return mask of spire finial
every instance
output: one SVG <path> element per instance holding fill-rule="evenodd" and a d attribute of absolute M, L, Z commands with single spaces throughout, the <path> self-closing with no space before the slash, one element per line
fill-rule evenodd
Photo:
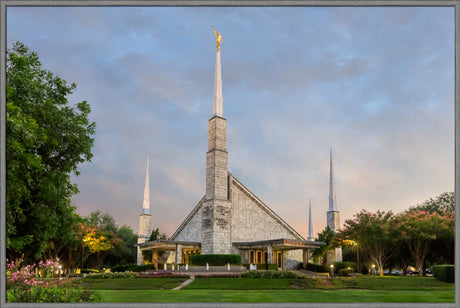
<path fill-rule="evenodd" d="M 217 51 L 220 52 L 220 45 L 223 40 L 222 41 L 222 37 L 219 31 L 218 33 L 212 24 L 213 31 L 214 29 L 214 33 L 216 36 L 216 43 Z"/>
<path fill-rule="evenodd" d="M 147 156 L 146 176 L 145 181 L 144 195 L 143 206 L 143 214 L 149 214 L 150 202 L 150 198 L 149 200 L 150 195 L 149 190 L 149 156 Z"/>
<path fill-rule="evenodd" d="M 223 117 L 223 106 L 222 85 L 221 68 L 220 45 L 221 41 L 222 43 L 222 38 L 219 32 L 214 29 L 217 39 L 217 49 L 216 56 L 215 75 L 214 85 L 213 108 L 213 114 L 218 116 Z"/>

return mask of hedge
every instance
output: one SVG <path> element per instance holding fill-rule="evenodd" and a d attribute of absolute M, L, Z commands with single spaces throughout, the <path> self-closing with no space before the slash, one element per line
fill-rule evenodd
<path fill-rule="evenodd" d="M 338 270 L 338 275 L 341 277 L 348 277 L 350 273 L 352 273 L 356 272 L 356 269 L 354 268 L 349 268 L 351 269 L 345 268 Z"/>
<path fill-rule="evenodd" d="M 263 263 L 254 263 L 251 265 L 255 265 L 257 266 L 257 270 L 272 270 L 277 271 L 278 269 L 278 268 L 277 264 Z M 246 269 L 250 269 L 250 264 L 242 264 L 242 266 L 246 267 Z"/>
<path fill-rule="evenodd" d="M 149 270 L 153 270 L 155 269 L 154 264 L 139 265 L 133 264 L 126 264 L 122 265 L 118 265 L 111 268 L 111 271 L 114 272 L 123 272 L 127 271 L 138 272 Z"/>
<path fill-rule="evenodd" d="M 326 271 L 322 265 L 313 264 L 311 263 L 307 263 L 307 267 L 306 269 L 310 271 L 317 272 L 328 272 L 327 269 Z"/>
<path fill-rule="evenodd" d="M 139 273 L 135 272 L 113 272 L 111 273 L 93 273 L 86 275 L 85 279 L 112 279 L 123 278 L 127 278 L 131 279 L 139 277 Z"/>
<path fill-rule="evenodd" d="M 356 263 L 354 262 L 347 261 L 343 262 L 335 262 L 334 265 L 334 269 L 337 270 L 345 269 L 350 268 L 356 268 Z"/>
<path fill-rule="evenodd" d="M 241 265 L 241 257 L 240 255 L 230 254 L 211 254 L 207 255 L 192 255 L 191 258 L 191 264 L 196 265 L 202 266 L 208 264 L 211 266 L 221 266 L 226 265 L 229 263 L 233 265 Z"/>
<path fill-rule="evenodd" d="M 294 272 L 285 270 L 281 271 L 275 271 L 270 270 L 266 271 L 249 271 L 245 272 L 240 275 L 241 278 L 269 278 L 273 279 L 286 278 L 296 278 L 298 277 Z"/>
<path fill-rule="evenodd" d="M 455 266 L 453 265 L 435 265 L 437 266 L 433 266 L 433 276 L 438 280 L 446 282 L 453 283 L 455 282 Z"/>

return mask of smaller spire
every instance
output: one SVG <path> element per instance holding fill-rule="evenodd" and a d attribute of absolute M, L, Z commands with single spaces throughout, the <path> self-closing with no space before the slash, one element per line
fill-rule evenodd
<path fill-rule="evenodd" d="M 330 151 L 330 173 L 329 192 L 329 211 L 337 211 L 337 206 L 335 190 L 335 184 L 333 167 L 332 150 L 331 148 Z"/>
<path fill-rule="evenodd" d="M 149 182 L 149 157 L 148 155 L 147 160 L 146 174 L 145 183 L 144 193 L 143 208 L 143 214 L 149 214 L 150 202 Z"/>
<path fill-rule="evenodd" d="M 307 240 L 310 241 L 314 241 L 313 232 L 312 218 L 311 211 L 311 198 L 309 201 L 309 225 L 308 236 Z"/>

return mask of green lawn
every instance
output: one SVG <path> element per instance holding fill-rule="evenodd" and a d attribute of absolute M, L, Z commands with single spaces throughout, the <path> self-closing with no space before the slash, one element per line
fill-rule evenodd
<path fill-rule="evenodd" d="M 168 290 L 172 289 L 176 287 L 189 278 L 143 278 L 127 279 L 123 278 L 121 279 L 85 279 L 82 285 L 87 289 L 100 290 L 164 290 Z"/>
<path fill-rule="evenodd" d="M 418 277 L 362 277 L 358 278 L 351 278 L 329 279 L 318 278 L 314 279 L 294 279 L 234 278 L 196 278 L 194 282 L 182 289 L 195 290 L 207 289 L 210 290 L 273 290 L 310 289 L 330 290 L 349 289 L 382 290 L 391 291 L 391 290 L 410 291 L 454 291 L 454 284 L 442 282 L 430 277 L 426 277 L 422 278 Z"/>
<path fill-rule="evenodd" d="M 431 277 L 371 277 L 328 279 L 273 279 L 251 278 L 203 278 L 197 277 L 192 283 L 180 290 L 172 291 L 171 289 L 177 286 L 188 278 L 151 278 L 129 279 L 84 279 L 83 287 L 96 291 L 94 297 L 97 302 L 232 302 L 236 303 L 267 302 L 329 302 L 333 303 L 348 302 L 454 302 L 454 284 L 441 282 Z"/>
<path fill-rule="evenodd" d="M 340 303 L 377 302 L 440 302 L 454 302 L 454 292 L 448 291 L 394 291 L 390 292 L 386 291 L 358 290 L 250 290 L 246 291 L 238 290 L 180 290 L 176 291 L 166 290 L 162 291 L 158 290 L 97 290 L 98 302 L 127 302 L 131 303 L 142 302 L 154 302 L 161 303 L 170 302 L 181 303 L 186 302 L 190 303 L 201 302 L 217 303 L 222 302 L 245 303 L 282 302 Z"/>

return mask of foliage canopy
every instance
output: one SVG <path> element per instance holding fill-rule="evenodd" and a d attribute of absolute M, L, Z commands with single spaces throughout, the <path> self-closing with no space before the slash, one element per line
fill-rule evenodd
<path fill-rule="evenodd" d="M 78 192 L 77 186 L 71 181 L 71 174 L 79 175 L 78 166 L 85 161 L 90 161 L 92 157 L 91 149 L 94 141 L 92 137 L 95 133 L 95 123 L 89 121 L 90 105 L 84 101 L 71 106 L 67 98 L 77 86 L 73 83 L 69 85 L 65 80 L 42 68 L 37 54 L 18 41 L 7 53 L 6 88 L 6 151 L 7 189 L 6 200 L 7 208 L 6 227 L 7 235 L 6 246 L 9 257 L 13 260 L 23 253 L 27 262 L 39 259 L 47 247 L 49 241 L 58 239 L 72 232 L 71 227 L 61 228 L 65 225 L 70 226 L 75 209 L 71 204 L 71 197 Z"/>

